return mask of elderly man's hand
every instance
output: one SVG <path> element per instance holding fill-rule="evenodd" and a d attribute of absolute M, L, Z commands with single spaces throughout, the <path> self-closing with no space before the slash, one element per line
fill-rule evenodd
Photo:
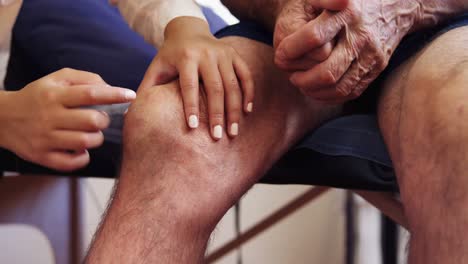
<path fill-rule="evenodd" d="M 310 21 L 292 34 L 283 38 L 276 48 L 275 61 L 278 66 L 285 70 L 294 71 L 290 79 L 293 84 L 301 89 L 303 93 L 315 99 L 333 103 L 340 103 L 358 97 L 367 87 L 385 68 L 394 50 L 401 40 L 408 32 L 413 24 L 420 5 L 416 2 L 399 1 L 367 0 L 350 0 L 345 9 L 338 12 L 332 11 L 325 5 L 331 1 L 321 0 L 308 0 L 309 6 Z M 336 40 L 336 45 L 327 59 L 323 62 L 317 64 L 317 60 L 306 65 L 305 60 L 310 60 L 310 53 L 327 46 L 332 40 Z M 321 9 L 325 10 L 314 19 L 315 14 Z M 305 70 L 304 66 L 311 66 Z M 286 12 L 283 16 L 289 16 Z M 282 29 L 278 26 L 277 31 Z M 290 0 L 298 2 L 300 0 Z M 281 22 L 281 18 L 277 21 Z"/>
<path fill-rule="evenodd" d="M 304 27 L 309 22 L 317 17 L 322 12 L 323 8 L 338 11 L 346 8 L 348 0 L 320 0 L 324 3 L 318 6 L 312 0 L 286 0 L 280 2 L 278 9 L 280 9 L 278 17 L 275 25 L 274 38 L 274 47 L 277 48 L 284 39 Z M 284 56 L 294 58 L 290 60 L 284 60 L 282 56 L 276 56 L 275 60 L 277 65 L 284 70 L 295 71 L 302 70 L 306 70 L 327 59 L 331 54 L 335 40 L 333 39 L 319 47 L 309 49 L 306 42 L 289 42 L 287 48 L 283 48 L 281 52 L 285 52 Z M 300 56 L 296 56 L 295 53 L 297 48 L 308 51 Z M 296 46 L 303 46 L 301 48 Z"/>

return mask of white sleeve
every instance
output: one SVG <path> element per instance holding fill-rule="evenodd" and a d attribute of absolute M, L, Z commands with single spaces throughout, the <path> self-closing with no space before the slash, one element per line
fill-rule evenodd
<path fill-rule="evenodd" d="M 22 3 L 22 1 L 18 0 L 0 0 L 0 51 L 7 49 L 9 45 L 11 32 L 13 25 L 15 22 L 18 13 Z"/>
<path fill-rule="evenodd" d="M 184 16 L 190 16 L 199 18 L 206 20 L 198 4 L 193 0 L 111 0 L 112 3 L 116 3 L 122 15 L 132 29 L 143 36 L 145 40 L 156 47 L 160 47 L 164 41 L 164 31 L 168 23 L 174 18 Z"/>

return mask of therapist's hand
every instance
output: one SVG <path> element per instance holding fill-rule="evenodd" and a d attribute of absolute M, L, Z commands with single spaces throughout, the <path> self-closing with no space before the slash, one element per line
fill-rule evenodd
<path fill-rule="evenodd" d="M 290 79 L 293 84 L 300 88 L 303 93 L 313 98 L 331 103 L 340 103 L 358 97 L 367 87 L 384 69 L 397 45 L 410 29 L 415 18 L 416 3 L 401 0 L 392 2 L 377 0 L 350 0 L 345 10 L 337 12 L 327 10 L 325 4 L 328 0 L 310 0 L 312 10 L 325 9 L 321 14 L 290 35 L 282 39 L 275 52 L 275 60 L 281 68 L 294 71 Z M 298 60 L 312 51 L 325 45 L 335 39 L 336 45 L 328 58 L 323 62 L 304 69 Z"/>
<path fill-rule="evenodd" d="M 101 131 L 108 126 L 110 121 L 108 115 L 100 111 L 81 108 L 87 106 L 130 102 L 137 96 L 132 90 L 108 86 L 97 74 L 69 69 L 63 69 L 31 83 L 21 90 L 16 92 L 4 92 L 0 114 L 2 122 L 0 132 L 1 146 L 12 151 L 24 159 L 59 171 L 71 171 L 87 166 L 90 158 L 87 150 L 102 145 L 104 138 Z"/>
<path fill-rule="evenodd" d="M 165 29 L 165 40 L 162 47 L 148 69 L 140 88 L 140 89 L 166 83 L 179 77 L 186 121 L 190 128 L 198 127 L 200 89 L 199 80 L 203 81 L 203 88 L 207 96 L 208 114 L 212 137 L 217 140 L 222 137 L 223 128 L 227 125 L 227 131 L 230 136 L 237 136 L 240 119 L 243 113 L 251 112 L 254 95 L 254 89 L 253 80 L 249 68 L 236 51 L 232 47 L 213 36 L 206 21 L 193 17 L 180 17 L 172 20 Z"/>

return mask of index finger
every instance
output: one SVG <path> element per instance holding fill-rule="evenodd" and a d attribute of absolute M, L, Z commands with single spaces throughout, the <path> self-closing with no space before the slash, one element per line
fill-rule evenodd
<path fill-rule="evenodd" d="M 88 84 L 107 85 L 107 83 L 97 74 L 85 71 L 77 70 L 69 68 L 64 68 L 51 74 L 51 76 L 56 78 L 58 82 L 63 82 L 69 85 L 79 85 Z"/>
<path fill-rule="evenodd" d="M 275 61 L 280 64 L 299 58 L 312 51 L 324 45 L 328 42 L 335 38 L 344 26 L 344 22 L 343 19 L 337 19 L 337 15 L 325 10 L 315 19 L 304 25 L 298 30 L 287 37 L 279 44 L 275 54 Z"/>
<path fill-rule="evenodd" d="M 124 88 L 108 86 L 90 85 L 78 85 L 74 86 L 70 86 L 64 89 L 61 97 L 63 105 L 70 108 L 84 106 L 97 105 L 116 104 L 129 102 L 136 98 L 136 93 L 132 90 Z"/>

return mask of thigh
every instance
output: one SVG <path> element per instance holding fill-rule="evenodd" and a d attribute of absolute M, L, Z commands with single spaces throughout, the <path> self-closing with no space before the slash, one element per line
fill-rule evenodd
<path fill-rule="evenodd" d="M 456 107 L 463 105 L 468 95 L 468 89 L 461 87 L 454 87 L 449 84 L 461 75 L 467 76 L 468 54 L 468 26 L 463 26 L 449 31 L 436 38 L 429 44 L 405 63 L 400 66 L 388 76 L 383 85 L 383 92 L 379 102 L 378 113 L 381 130 L 389 151 L 401 184 L 404 180 L 402 176 L 402 167 L 405 160 L 417 158 L 415 151 L 424 152 L 431 152 L 431 146 L 419 144 L 415 150 L 414 145 L 420 138 L 424 139 L 423 133 L 429 129 L 435 133 L 437 132 L 437 124 L 429 128 L 425 122 L 430 117 L 436 115 L 459 111 Z"/>

